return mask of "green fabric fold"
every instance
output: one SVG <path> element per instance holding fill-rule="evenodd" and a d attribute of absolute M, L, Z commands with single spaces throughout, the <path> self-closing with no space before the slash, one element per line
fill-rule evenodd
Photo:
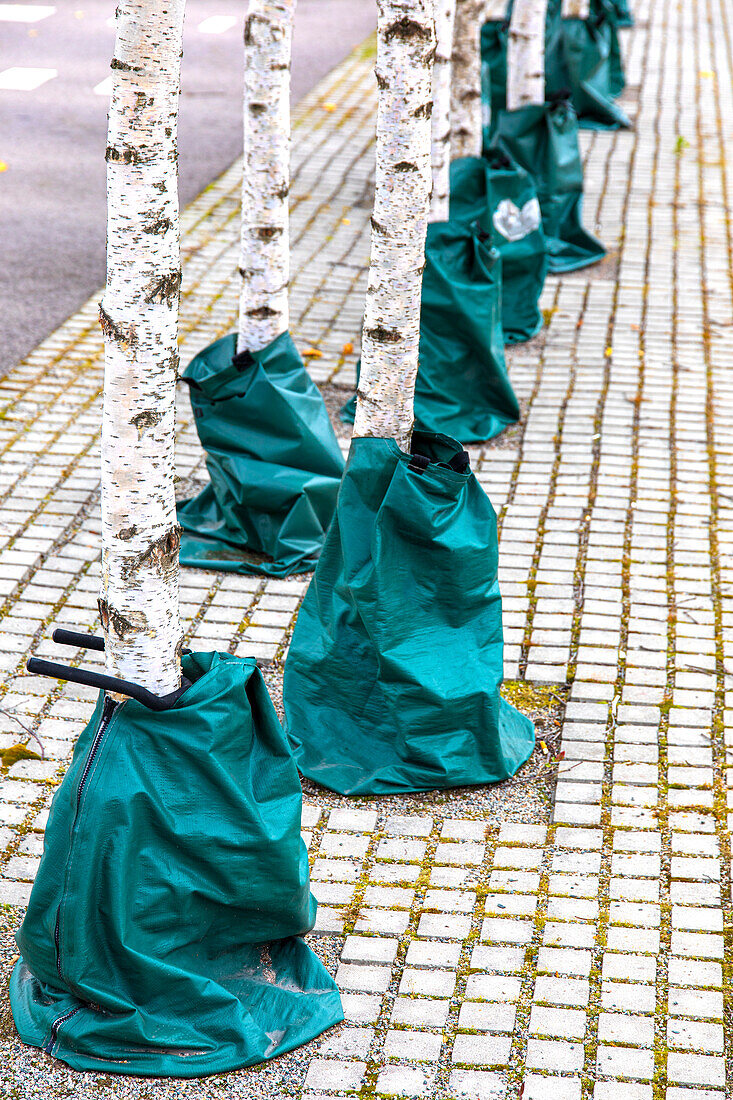
<path fill-rule="evenodd" d="M 497 577 L 498 550 L 495 514 L 486 495 L 466 463 L 459 443 L 445 436 L 415 432 L 412 449 L 422 460 L 402 452 L 394 441 L 377 438 L 353 438 L 332 526 L 298 617 L 285 668 L 284 697 L 286 728 L 301 772 L 329 789 L 351 795 L 386 794 L 496 782 L 512 775 L 531 754 L 534 744 L 533 723 L 501 698 L 503 641 L 501 601 Z"/>
<path fill-rule="evenodd" d="M 421 298 L 419 366 L 415 390 L 415 421 L 419 429 L 449 434 L 466 442 L 490 439 L 518 420 L 520 411 L 506 371 L 501 323 L 502 305 L 501 256 L 482 233 L 470 226 L 450 221 L 428 224 Z M 356 403 L 354 396 L 341 410 L 342 420 L 353 423 Z"/>
<path fill-rule="evenodd" d="M 487 156 L 503 153 L 527 171 L 532 178 L 540 205 L 548 253 L 549 271 L 553 273 L 572 271 L 596 262 L 605 256 L 604 246 L 582 226 L 583 169 L 579 148 L 577 119 L 571 105 L 564 99 L 554 103 L 523 107 L 513 111 L 501 110 L 496 116 L 492 143 Z"/>
<path fill-rule="evenodd" d="M 452 221 L 478 224 L 482 230 L 490 234 L 493 245 L 500 253 L 502 264 L 502 325 L 504 342 L 515 343 L 528 340 L 539 331 L 543 323 L 539 303 L 548 267 L 547 250 L 538 198 L 530 176 L 506 155 L 496 152 L 485 157 L 467 157 L 453 160 L 450 170 L 450 216 Z"/>
<path fill-rule="evenodd" d="M 183 674 L 193 682 L 170 711 L 152 712 L 130 698 L 110 712 L 102 698 L 75 748 L 72 764 L 54 798 L 45 835 L 44 853 L 17 942 L 22 955 L 11 976 L 11 1007 L 21 1039 L 77 1069 L 140 1075 L 190 1077 L 222 1072 L 272 1058 L 310 1040 L 343 1017 L 336 985 L 300 937 L 312 927 L 317 905 L 310 892 L 307 853 L 300 836 L 301 790 L 293 758 L 255 660 L 242 660 L 225 653 L 195 653 L 183 657 Z"/>
<path fill-rule="evenodd" d="M 223 337 L 195 357 L 181 377 L 189 386 L 196 426 L 204 450 L 210 482 L 196 497 L 178 504 L 178 520 L 183 529 L 180 554 L 181 565 L 241 573 L 280 576 L 314 569 L 334 508 L 344 461 L 320 393 L 310 378 L 288 332 L 283 334 L 260 352 L 236 354 L 236 336 Z"/>

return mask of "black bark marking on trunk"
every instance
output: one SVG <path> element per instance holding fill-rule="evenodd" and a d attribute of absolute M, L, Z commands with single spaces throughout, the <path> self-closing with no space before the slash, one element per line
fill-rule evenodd
<path fill-rule="evenodd" d="M 148 303 L 156 303 L 173 305 L 177 299 L 181 283 L 182 273 L 180 269 L 151 281 L 146 289 L 144 301 Z"/>
<path fill-rule="evenodd" d="M 258 22 L 265 27 L 269 27 L 269 21 L 260 17 L 257 13 L 252 13 L 247 16 L 244 27 L 244 43 L 246 46 L 254 44 L 253 28 L 254 24 Z"/>
<path fill-rule="evenodd" d="M 375 233 L 379 233 L 383 236 L 388 236 L 389 234 L 388 230 L 372 216 L 370 220 L 372 229 Z"/>
<path fill-rule="evenodd" d="M 136 612 L 124 614 L 109 606 L 106 600 L 99 598 L 98 603 L 101 623 L 105 634 L 112 632 L 120 639 L 124 640 L 129 634 L 144 632 L 147 628 L 147 619 L 144 613 Z"/>
<path fill-rule="evenodd" d="M 100 324 L 104 337 L 125 345 L 131 348 L 136 347 L 138 342 L 136 328 L 132 323 L 126 329 L 115 323 L 105 310 L 103 304 L 100 302 L 99 309 Z"/>
<path fill-rule="evenodd" d="M 262 103 L 252 102 L 248 102 L 248 109 L 250 113 L 256 116 L 264 113 L 267 109 L 267 105 Z"/>
<path fill-rule="evenodd" d="M 375 70 L 375 77 L 378 89 L 383 91 L 389 87 L 389 82 L 387 78 L 382 75 L 382 74 Z"/>
<path fill-rule="evenodd" d="M 289 185 L 286 183 L 282 183 L 274 192 L 274 196 L 282 200 L 288 197 L 290 189 Z"/>
<path fill-rule="evenodd" d="M 376 407 L 381 407 L 381 403 L 375 399 L 371 397 L 360 388 L 357 388 L 357 392 L 356 395 L 359 402 Z"/>
<path fill-rule="evenodd" d="M 390 330 L 380 324 L 374 327 L 364 330 L 364 335 L 372 339 L 375 343 L 390 344 L 399 343 L 403 336 L 395 330 Z"/>
<path fill-rule="evenodd" d="M 385 42 L 389 43 L 395 39 L 404 42 L 422 42 L 429 43 L 432 39 L 432 31 L 430 27 L 426 27 L 407 16 L 404 16 L 386 28 L 383 35 Z"/>
<path fill-rule="evenodd" d="M 418 168 L 416 164 L 406 161 L 400 161 L 394 165 L 394 171 L 401 172 L 409 172 L 407 171 L 417 172 Z"/>
<path fill-rule="evenodd" d="M 253 231 L 260 240 L 270 240 L 282 235 L 284 231 L 281 227 L 271 226 L 264 226 L 262 227 L 256 227 Z"/>
<path fill-rule="evenodd" d="M 164 235 L 169 229 L 173 228 L 173 223 L 169 218 L 161 217 L 157 217 L 152 221 L 143 226 L 143 232 L 150 234 L 157 234 Z"/>
<path fill-rule="evenodd" d="M 255 320 L 263 320 L 278 315 L 278 311 L 268 306 L 261 306 L 246 311 L 246 315 Z"/>
<path fill-rule="evenodd" d="M 151 410 L 147 410 L 139 413 L 131 418 L 130 423 L 137 429 L 138 435 L 138 440 L 140 440 L 146 431 L 155 426 L 163 419 L 163 413 Z"/>
<path fill-rule="evenodd" d="M 131 539 L 136 535 L 138 530 L 137 526 L 133 524 L 129 527 L 121 529 L 117 535 L 118 538 L 125 541 Z"/>
<path fill-rule="evenodd" d="M 110 69 L 125 72 L 132 72 L 141 73 L 145 70 L 140 66 L 134 66 L 129 63 L 113 57 L 110 64 Z"/>
<path fill-rule="evenodd" d="M 413 113 L 413 117 L 419 118 L 422 117 L 430 118 L 432 115 L 433 106 L 432 101 L 429 101 L 417 107 Z"/>
<path fill-rule="evenodd" d="M 138 150 L 128 147 L 124 147 L 120 148 L 112 146 L 107 146 L 105 153 L 105 160 L 108 162 L 135 165 L 142 163 L 144 158 L 141 155 Z"/>
<path fill-rule="evenodd" d="M 165 575 L 170 569 L 174 567 L 180 543 L 180 537 L 181 527 L 174 525 L 144 550 L 124 561 L 121 567 L 121 576 L 124 581 L 133 577 L 143 568 L 154 571 L 161 575 Z"/>

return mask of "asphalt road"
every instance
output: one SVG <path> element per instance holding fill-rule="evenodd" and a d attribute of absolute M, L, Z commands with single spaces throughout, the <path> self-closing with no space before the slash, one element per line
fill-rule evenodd
<path fill-rule="evenodd" d="M 97 86 L 107 79 L 114 45 L 114 0 L 34 0 L 16 5 L 0 0 L 0 353 L 0 373 L 9 369 L 73 312 L 105 281 L 105 149 L 108 94 Z M 187 0 L 179 136 L 181 205 L 188 202 L 241 153 L 242 26 L 247 0 Z M 292 79 L 293 101 L 297 101 L 375 28 L 376 0 L 299 0 L 295 20 Z"/>

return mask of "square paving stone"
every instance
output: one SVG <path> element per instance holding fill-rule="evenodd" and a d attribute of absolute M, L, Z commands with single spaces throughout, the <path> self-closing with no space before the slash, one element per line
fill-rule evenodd
<path fill-rule="evenodd" d="M 530 1074 L 524 1077 L 524 1091 L 522 1100 L 581 1100 L 581 1086 L 579 1078 L 570 1077 L 542 1076 Z"/>
<path fill-rule="evenodd" d="M 586 1013 L 579 1010 L 545 1007 L 536 1004 L 532 1006 L 529 1029 L 530 1034 L 536 1036 L 569 1039 L 583 1039 L 586 1028 Z"/>
<path fill-rule="evenodd" d="M 597 1072 L 603 1075 L 650 1081 L 654 1072 L 654 1054 L 650 1051 L 620 1046 L 610 1046 L 600 1045 L 598 1049 L 596 1066 Z"/>
<path fill-rule="evenodd" d="M 391 1019 L 393 1023 L 424 1027 L 443 1028 L 448 1017 L 449 1003 L 448 999 L 420 999 L 404 996 L 396 996 L 394 1004 Z"/>
<path fill-rule="evenodd" d="M 552 1070 L 560 1072 L 571 1072 L 581 1070 L 583 1065 L 584 1051 L 582 1044 L 571 1042 L 530 1038 L 527 1044 L 526 1064 L 528 1068 Z"/>
<path fill-rule="evenodd" d="M 589 997 L 589 984 L 588 980 L 563 977 L 553 977 L 538 975 L 535 982 L 534 993 L 534 1001 L 552 1006 L 559 1005 L 573 1007 L 577 1006 L 581 1007 L 587 1005 Z"/>
<path fill-rule="evenodd" d="M 670 1052 L 667 1059 L 667 1072 L 668 1080 L 673 1083 L 698 1085 L 725 1086 L 726 1080 L 724 1058 L 699 1054 L 682 1054 Z"/>
<path fill-rule="evenodd" d="M 599 1017 L 598 1026 L 598 1037 L 600 1042 L 617 1043 L 637 1046 L 650 1047 L 654 1044 L 654 1021 L 652 1017 L 617 1013 L 602 1012 Z"/>
<path fill-rule="evenodd" d="M 516 1017 L 516 1009 L 515 1005 L 464 1001 L 459 1011 L 458 1028 L 463 1030 L 494 1032 L 500 1033 L 513 1031 Z"/>
<path fill-rule="evenodd" d="M 504 1100 L 506 1093 L 506 1080 L 501 1074 L 482 1071 L 468 1070 L 455 1070 L 450 1074 L 449 1083 L 449 1090 L 451 1095 L 468 1100 Z"/>
<path fill-rule="evenodd" d="M 364 994 L 352 993 L 341 991 L 341 998 L 345 1019 L 354 1024 L 366 1024 L 375 1023 L 380 1013 L 381 1007 L 381 997 Z"/>
<path fill-rule="evenodd" d="M 434 1062 L 439 1058 L 442 1042 L 442 1035 L 430 1032 L 391 1030 L 386 1034 L 383 1052 L 385 1057 L 413 1061 L 425 1061 Z"/>
<path fill-rule="evenodd" d="M 676 1018 L 670 1018 L 667 1023 L 667 1040 L 670 1047 L 677 1050 L 701 1051 L 705 1053 L 722 1053 L 724 1048 L 724 1037 L 722 1025 Z"/>
<path fill-rule="evenodd" d="M 458 966 L 462 945 L 457 943 L 444 943 L 427 940 L 413 940 L 410 944 L 406 957 L 406 963 L 411 966 L 450 967 L 454 968 Z"/>
<path fill-rule="evenodd" d="M 614 1082 L 595 1082 L 592 1100 L 653 1100 L 653 1091 L 651 1085 L 640 1084 L 626 1081 L 622 1082 L 612 1081 Z"/>
<path fill-rule="evenodd" d="M 512 1042 L 511 1036 L 497 1035 L 482 1035 L 458 1033 L 455 1038 L 452 1056 L 452 1062 L 461 1064 L 483 1066 L 502 1066 L 508 1063 Z"/>
<path fill-rule="evenodd" d="M 400 1066 L 387 1066 L 380 1070 L 377 1080 L 376 1089 L 377 1094 L 388 1096 L 399 1096 L 419 1098 L 424 1097 L 429 1090 L 432 1082 L 432 1072 L 416 1067 Z"/>
<path fill-rule="evenodd" d="M 340 1059 L 324 1059 L 316 1057 L 311 1062 L 308 1068 L 305 1081 L 305 1087 L 314 1088 L 323 1088 L 333 1091 L 346 1091 L 358 1089 L 366 1068 L 365 1063 L 360 1061 L 351 1061 Z"/>
<path fill-rule="evenodd" d="M 405 967 L 399 986 L 399 993 L 403 995 L 416 994 L 425 996 L 448 997 L 452 995 L 456 981 L 456 975 L 453 971 L 441 970 L 426 970 Z"/>

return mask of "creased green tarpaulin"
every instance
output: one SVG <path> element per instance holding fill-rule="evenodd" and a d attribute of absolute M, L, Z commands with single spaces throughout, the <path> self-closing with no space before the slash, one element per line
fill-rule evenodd
<path fill-rule="evenodd" d="M 500 252 L 502 263 L 502 326 L 505 343 L 514 343 L 528 340 L 542 328 L 542 316 L 539 303 L 548 267 L 547 249 L 538 199 L 530 176 L 506 155 L 495 151 L 484 157 L 468 157 L 455 159 L 450 165 L 450 216 L 452 221 L 479 224 L 482 229 L 491 234 L 492 243 Z"/>
<path fill-rule="evenodd" d="M 13 972 L 9 996 L 20 1039 L 79 1069 L 142 1075 L 189 1077 L 222 1072 L 272 1058 L 308 1041 L 344 1017 L 335 983 L 300 937 L 312 927 L 317 907 L 309 888 L 307 853 L 300 836 L 301 792 L 295 765 L 260 672 L 252 659 L 242 660 L 223 653 L 198 653 L 183 657 L 183 674 L 193 681 L 172 710 L 153 713 L 131 698 L 118 705 L 104 726 L 102 698 L 76 745 L 71 766 L 53 800 L 45 836 L 44 853 L 18 939 L 21 957 Z"/>
<path fill-rule="evenodd" d="M 567 90 L 578 117 L 580 127 L 592 129 L 629 128 L 631 124 L 626 114 L 613 100 L 623 90 L 624 80 L 616 25 L 606 0 L 597 0 L 588 19 L 561 19 L 559 6 L 548 10 L 545 39 L 545 91 L 548 100 Z M 481 29 L 482 95 L 493 116 L 506 107 L 508 18 L 502 21 L 489 21 Z M 488 127 L 490 139 L 493 124 Z"/>
<path fill-rule="evenodd" d="M 571 105 L 565 99 L 552 103 L 526 106 L 513 111 L 505 110 L 498 112 L 489 156 L 495 151 L 503 152 L 527 171 L 532 178 L 540 204 L 548 253 L 549 271 L 553 273 L 572 271 L 596 262 L 605 256 L 604 246 L 582 226 L 583 169 L 579 148 L 577 119 Z"/>
<path fill-rule="evenodd" d="M 634 27 L 634 17 L 627 0 L 610 0 L 610 7 L 617 27 L 622 28 Z"/>
<path fill-rule="evenodd" d="M 501 322 L 502 281 L 500 255 L 478 231 L 470 226 L 450 221 L 429 224 L 425 249 L 425 268 L 422 279 L 419 363 L 415 392 L 415 418 L 418 428 L 450 434 L 466 442 L 490 439 L 518 420 L 520 412 L 506 369 Z M 356 403 L 353 396 L 341 411 L 342 419 L 353 423 Z"/>
<path fill-rule="evenodd" d="M 234 572 L 281 576 L 314 569 L 332 515 L 344 462 L 321 395 L 307 373 L 289 334 L 284 333 L 260 352 L 236 354 L 236 336 L 223 337 L 195 357 L 182 376 L 189 385 L 196 426 L 204 450 L 210 482 L 196 497 L 178 505 L 178 519 L 183 529 L 180 554 L 182 565 Z"/>
<path fill-rule="evenodd" d="M 301 772 L 327 788 L 349 795 L 385 794 L 495 782 L 513 774 L 529 756 L 534 746 L 533 724 L 499 696 L 503 672 L 502 611 L 497 575 L 498 548 L 495 515 L 488 498 L 471 471 L 463 467 L 460 443 L 443 436 L 415 432 L 412 450 L 431 460 L 422 472 L 409 468 L 416 462 L 393 441 L 379 438 L 353 438 L 332 527 L 298 617 L 285 668 L 284 693 L 286 728 Z"/>

